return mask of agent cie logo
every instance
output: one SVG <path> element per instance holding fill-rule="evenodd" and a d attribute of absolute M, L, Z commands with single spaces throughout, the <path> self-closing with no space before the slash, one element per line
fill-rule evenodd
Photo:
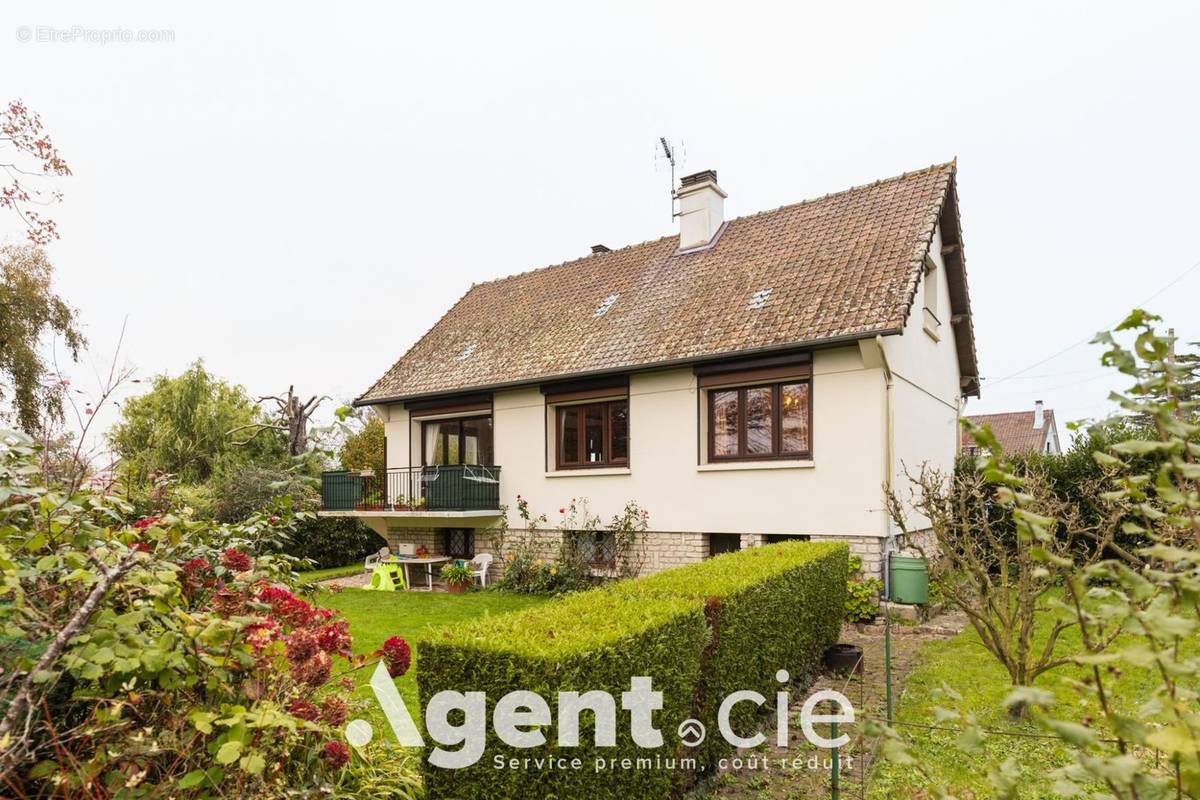
<path fill-rule="evenodd" d="M 433 695 L 425 711 L 425 729 L 438 746 L 430 751 L 429 762 L 438 767 L 456 769 L 473 765 L 482 757 L 487 739 L 486 693 L 445 690 Z M 541 729 L 552 725 L 551 708 L 545 699 L 532 691 L 510 691 L 495 704 L 492 722 L 497 737 L 511 748 L 540 748 L 548 739 Z M 580 739 L 580 713 L 586 710 L 595 715 L 594 742 L 599 748 L 616 746 L 616 700 L 610 693 L 596 690 L 587 692 L 561 691 L 557 697 L 557 746 L 577 747 Z M 663 693 L 653 690 L 651 677 L 637 676 L 630 679 L 630 690 L 621 693 L 621 709 L 629 713 L 631 739 L 638 746 L 647 750 L 663 746 L 663 735 L 654 725 L 654 712 L 663 709 Z M 813 725 L 819 723 L 853 724 L 856 715 L 850 701 L 838 691 L 821 690 L 808 697 L 799 714 L 802 732 L 811 744 L 826 749 L 845 746 L 850 740 L 845 733 L 832 740 L 819 735 Z M 404 747 L 422 747 L 426 744 L 384 664 L 379 664 L 369 682 L 397 741 Z M 730 722 L 731 711 L 738 703 L 749 702 L 761 707 L 767 699 L 757 691 L 739 690 L 724 698 L 717 712 L 718 729 L 725 741 L 738 748 L 753 748 L 767 740 L 761 730 L 745 737 L 733 732 Z M 788 746 L 790 694 L 784 690 L 776 693 L 776 743 Z M 677 728 L 678 739 L 687 747 L 697 747 L 708 734 L 702 721 L 687 718 Z M 344 730 L 348 743 L 361 748 L 371 741 L 375 732 L 367 721 L 355 718 Z M 835 714 L 815 714 L 822 702 L 834 703 Z M 786 670 L 779 670 L 775 679 L 786 685 L 791 678 Z M 450 724 L 450 714 L 462 712 L 463 724 Z"/>

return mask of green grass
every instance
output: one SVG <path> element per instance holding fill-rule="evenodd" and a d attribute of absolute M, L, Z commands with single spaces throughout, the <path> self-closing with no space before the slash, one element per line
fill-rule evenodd
<path fill-rule="evenodd" d="M 415 711 L 417 705 L 415 641 L 437 627 L 458 625 L 490 615 L 504 614 L 529 608 L 553 601 L 546 597 L 514 594 L 495 591 L 474 591 L 463 594 L 412 592 L 386 592 L 346 589 L 336 593 L 318 589 L 315 601 L 320 606 L 341 611 L 349 623 L 356 653 L 370 653 L 378 649 L 386 639 L 392 636 L 401 636 L 407 640 L 414 654 L 413 664 L 408 673 L 396 680 L 397 687 L 409 708 Z M 378 712 L 368 685 L 374 666 L 354 672 L 356 684 L 355 699 L 369 700 L 373 715 Z"/>
<path fill-rule="evenodd" d="M 363 572 L 362 563 L 358 563 L 345 566 L 298 572 L 299 580 L 302 585 L 313 585 L 321 581 L 337 578 L 353 576 Z"/>
<path fill-rule="evenodd" d="M 933 779 L 924 778 L 915 768 L 880 761 L 869 784 L 869 798 L 879 799 L 916 796 L 936 784 L 957 797 L 992 796 L 986 775 L 986 765 L 1013 758 L 1022 774 L 1018 798 L 1052 798 L 1050 771 L 1069 762 L 1070 754 L 1054 740 L 1011 736 L 988 736 L 985 745 L 986 755 L 964 753 L 955 746 L 956 733 L 896 725 L 908 741 L 911 753 Z M 975 715 L 984 728 L 1033 734 L 1048 733 L 1034 721 L 1013 721 L 1002 706 L 1011 689 L 1008 674 L 982 644 L 971 627 L 953 639 L 927 644 L 921 651 L 918 664 L 909 675 L 894 715 L 898 722 L 925 725 L 945 725 L 936 719 L 933 710 L 937 706 Z M 1067 664 L 1041 676 L 1035 685 L 1054 694 L 1056 703 L 1053 716 L 1078 722 L 1090 712 L 1067 682 L 1090 677 L 1090 668 Z M 1159 682 L 1151 670 L 1126 667 L 1116 679 L 1109 674 L 1104 681 L 1112 703 L 1119 712 L 1140 717 L 1135 710 L 1149 699 Z M 1082 652 L 1079 631 L 1073 627 L 1061 635 L 1055 653 Z M 1041 612 L 1038 621 L 1038 652 L 1053 621 L 1050 612 Z M 962 696 L 961 702 L 940 693 L 947 686 Z M 1128 638 L 1120 637 L 1118 647 Z"/>

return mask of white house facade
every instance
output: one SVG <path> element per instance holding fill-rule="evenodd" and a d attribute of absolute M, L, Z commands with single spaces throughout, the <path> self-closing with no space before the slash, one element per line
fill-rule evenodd
<path fill-rule="evenodd" d="M 964 397 L 979 393 L 952 165 L 946 164 L 760 215 L 725 222 L 715 172 L 700 173 L 682 181 L 680 235 L 613 252 L 599 247 L 591 257 L 476 286 L 356 403 L 373 407 L 385 423 L 387 476 L 331 473 L 325 477 L 323 514 L 360 516 L 395 548 L 408 544 L 457 557 L 493 551 L 498 572 L 504 554 L 494 531 L 506 509 L 508 529 L 519 532 L 518 494 L 553 524 L 569 500 L 586 498 L 590 512 L 608 520 L 633 500 L 650 512 L 641 569 L 648 572 L 787 537 L 848 540 L 869 573 L 880 574 L 885 552 L 902 545 L 883 504 L 886 490 L 919 464 L 950 468 L 959 448 L 958 422 Z M 926 522 L 913 517 L 906 527 L 918 531 Z"/>

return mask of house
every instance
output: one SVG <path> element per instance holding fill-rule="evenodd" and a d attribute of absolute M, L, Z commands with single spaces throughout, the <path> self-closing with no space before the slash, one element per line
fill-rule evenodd
<path fill-rule="evenodd" d="M 588 498 L 591 511 L 608 520 L 633 499 L 651 514 L 641 571 L 649 572 L 780 539 L 847 540 L 871 573 L 880 574 L 884 552 L 902 545 L 884 507 L 885 490 L 920 462 L 950 468 L 959 448 L 958 420 L 965 396 L 978 396 L 979 384 L 953 162 L 729 221 L 715 171 L 685 176 L 677 190 L 679 229 L 670 236 L 618 249 L 597 246 L 585 257 L 474 286 L 356 401 L 384 418 L 387 475 L 331 473 L 323 477 L 324 515 L 358 515 L 396 547 L 403 544 L 455 556 L 501 549 L 492 529 L 506 508 L 509 529 L 521 530 L 516 497 L 551 517 L 572 498 Z M 599 562 L 612 550 L 604 535 L 586 532 Z M 911 511 L 910 531 L 928 525 Z"/>
<path fill-rule="evenodd" d="M 1062 453 L 1053 409 L 1045 409 L 1043 401 L 1037 399 L 1033 410 L 968 416 L 968 420 L 978 426 L 989 425 L 1005 453 L 1018 453 L 1034 451 L 1055 454 Z M 965 431 L 962 437 L 962 445 L 965 452 L 975 455 L 979 448 Z"/>

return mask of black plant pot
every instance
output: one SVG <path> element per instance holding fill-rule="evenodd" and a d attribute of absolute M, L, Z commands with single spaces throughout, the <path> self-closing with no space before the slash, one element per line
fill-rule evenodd
<path fill-rule="evenodd" d="M 853 672 L 859 674 L 863 673 L 863 650 L 860 646 L 844 643 L 838 643 L 828 648 L 825 652 L 824 660 L 827 668 L 832 672 L 843 673 Z"/>

